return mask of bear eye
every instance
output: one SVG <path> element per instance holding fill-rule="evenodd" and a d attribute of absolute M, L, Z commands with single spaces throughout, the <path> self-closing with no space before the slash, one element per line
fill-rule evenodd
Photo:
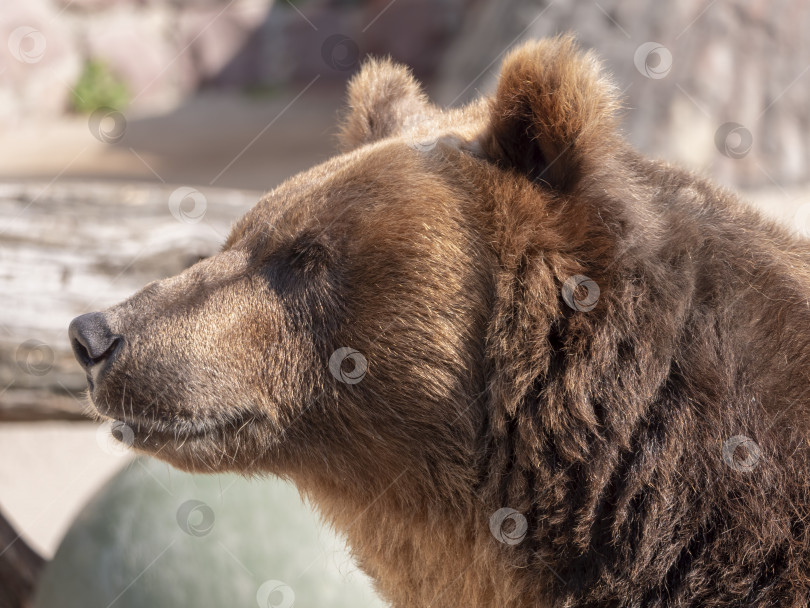
<path fill-rule="evenodd" d="M 336 247 L 331 240 L 321 234 L 302 233 L 279 246 L 266 258 L 261 262 L 263 266 L 262 274 L 273 289 L 295 294 L 300 288 L 308 291 L 315 287 L 330 283 L 338 256 Z"/>
<path fill-rule="evenodd" d="M 314 239 L 308 236 L 303 236 L 295 240 L 291 245 L 287 253 L 287 261 L 290 267 L 309 274 L 318 274 L 326 270 L 331 264 L 333 260 L 334 254 L 331 247 L 321 238 Z"/>

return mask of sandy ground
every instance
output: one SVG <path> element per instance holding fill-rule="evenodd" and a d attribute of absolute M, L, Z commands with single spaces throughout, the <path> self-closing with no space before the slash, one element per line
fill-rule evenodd
<path fill-rule="evenodd" d="M 129 460 L 129 455 L 109 449 L 103 441 L 97 441 L 97 426 L 89 423 L 55 423 L 29 424 L 16 423 L 0 425 L 0 500 L 3 510 L 27 542 L 44 556 L 51 558 L 63 534 L 84 503 L 100 485 Z"/>
<path fill-rule="evenodd" d="M 231 96 L 203 95 L 171 113 L 160 117 L 127 116 L 123 139 L 114 144 L 105 143 L 94 137 L 86 118 L 71 118 L 54 123 L 24 122 L 15 131 L 0 134 L 0 181 L 98 179 L 201 185 L 268 190 L 288 176 L 330 157 L 335 149 L 336 117 L 342 103 L 342 90 L 312 88 L 303 92 L 294 88 L 271 99 L 249 101 Z M 0 506 L 31 544 L 46 556 L 52 556 L 64 531 L 90 495 L 127 461 L 128 455 L 112 453 L 96 438 L 96 427 L 90 423 L 36 424 L 0 424 Z M 783 189 L 776 185 L 769 190 L 747 194 L 765 212 L 789 224 L 800 223 L 800 229 L 810 229 L 810 192 L 806 189 Z"/>
<path fill-rule="evenodd" d="M 254 99 L 219 93 L 202 94 L 169 113 L 158 116 L 109 116 L 96 128 L 87 117 L 68 117 L 57 122 L 23 121 L 12 131 L 0 134 L 0 180 L 18 180 L 27 178 L 72 179 L 81 178 L 143 181 L 262 190 L 269 189 L 287 177 L 330 157 L 336 149 L 337 118 L 342 106 L 343 89 L 302 85 L 268 98 Z M 121 139 L 107 144 L 102 139 L 116 140 L 118 126 L 124 130 Z"/>

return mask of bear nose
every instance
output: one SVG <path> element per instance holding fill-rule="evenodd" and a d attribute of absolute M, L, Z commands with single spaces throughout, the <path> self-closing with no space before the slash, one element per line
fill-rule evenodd
<path fill-rule="evenodd" d="M 75 356 L 92 380 L 96 380 L 98 376 L 108 365 L 112 360 L 120 347 L 122 341 L 121 337 L 113 334 L 108 325 L 104 314 L 100 312 L 93 312 L 76 317 L 70 324 L 69 329 L 70 342 Z"/>

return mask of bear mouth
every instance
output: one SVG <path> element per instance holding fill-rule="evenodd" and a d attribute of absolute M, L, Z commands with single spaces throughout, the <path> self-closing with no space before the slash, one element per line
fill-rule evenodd
<path fill-rule="evenodd" d="M 170 446 L 181 448 L 187 444 L 205 441 L 220 441 L 229 434 L 237 432 L 255 420 L 254 416 L 238 414 L 230 416 L 225 419 L 219 417 L 197 418 L 184 418 L 180 417 L 169 420 L 130 415 L 113 417 L 113 435 L 117 440 L 134 448 L 154 453 Z"/>

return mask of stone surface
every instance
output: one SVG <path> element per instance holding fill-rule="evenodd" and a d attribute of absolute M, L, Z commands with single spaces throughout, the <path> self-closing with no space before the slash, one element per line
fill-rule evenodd
<path fill-rule="evenodd" d="M 35 603 L 36 608 L 82 608 L 115 604 L 118 608 L 141 608 L 145 606 L 193 606 L 197 608 L 221 608 L 225 606 L 273 606 L 280 608 L 327 606 L 331 608 L 382 607 L 368 581 L 352 564 L 342 541 L 320 525 L 317 515 L 303 505 L 294 486 L 276 479 L 246 479 L 233 475 L 190 475 L 171 469 L 156 460 L 138 460 L 112 479 L 81 511 L 43 575 Z"/>
<path fill-rule="evenodd" d="M 101 60 L 129 88 L 132 107 L 137 110 L 158 110 L 173 106 L 227 65 L 232 55 L 237 54 L 266 19 L 273 4 L 272 0 L 195 1 L 147 0 L 14 0 L 4 5 L 0 18 L 0 126 L 12 124 L 20 120 L 60 115 L 69 109 L 71 93 L 85 64 L 91 60 Z"/>
<path fill-rule="evenodd" d="M 276 3 L 271 0 L 15 0 L 0 16 L 0 42 L 12 42 L 12 52 L 0 47 L 0 120 L 8 124 L 23 119 L 57 116 L 68 109 L 71 94 L 84 65 L 91 60 L 101 60 L 129 88 L 133 111 L 161 111 L 174 107 L 198 88 L 226 88 L 258 93 L 313 80 L 344 82 L 367 53 L 388 54 L 412 67 L 419 78 L 431 77 L 450 38 L 460 25 L 462 11 L 470 0 L 410 0 L 406 3 L 384 0 L 338 3 L 327 0 Z M 31 28 L 23 34 L 13 35 L 17 27 Z M 41 58 L 38 45 L 45 44 Z"/>
<path fill-rule="evenodd" d="M 670 4 L 640 0 L 627 2 L 579 0 L 564 3 L 508 0 L 498 3 L 478 1 L 466 21 L 438 76 L 442 101 L 460 103 L 475 96 L 478 90 L 492 90 L 500 58 L 506 49 L 528 39 L 572 31 L 585 47 L 592 47 L 601 55 L 626 98 L 625 128 L 629 138 L 646 153 L 680 162 L 711 175 L 727 184 L 746 187 L 787 186 L 807 181 L 810 176 L 810 106 L 805 102 L 810 94 L 810 42 L 805 33 L 810 25 L 810 4 L 792 0 L 776 10 L 771 3 L 740 0 L 707 3 L 696 0 Z M 730 137 L 719 137 L 722 126 L 734 122 L 743 128 L 726 132 Z M 751 146 L 740 148 L 739 135 L 752 139 Z"/>
<path fill-rule="evenodd" d="M 14 2 L 4 5 L 0 15 L 0 127 L 12 125 L 23 117 L 30 115 L 53 115 L 63 113 L 67 107 L 71 84 L 75 83 L 81 68 L 76 41 L 65 27 L 53 20 L 55 15 L 53 7 L 44 0 L 32 0 L 28 2 Z"/>

